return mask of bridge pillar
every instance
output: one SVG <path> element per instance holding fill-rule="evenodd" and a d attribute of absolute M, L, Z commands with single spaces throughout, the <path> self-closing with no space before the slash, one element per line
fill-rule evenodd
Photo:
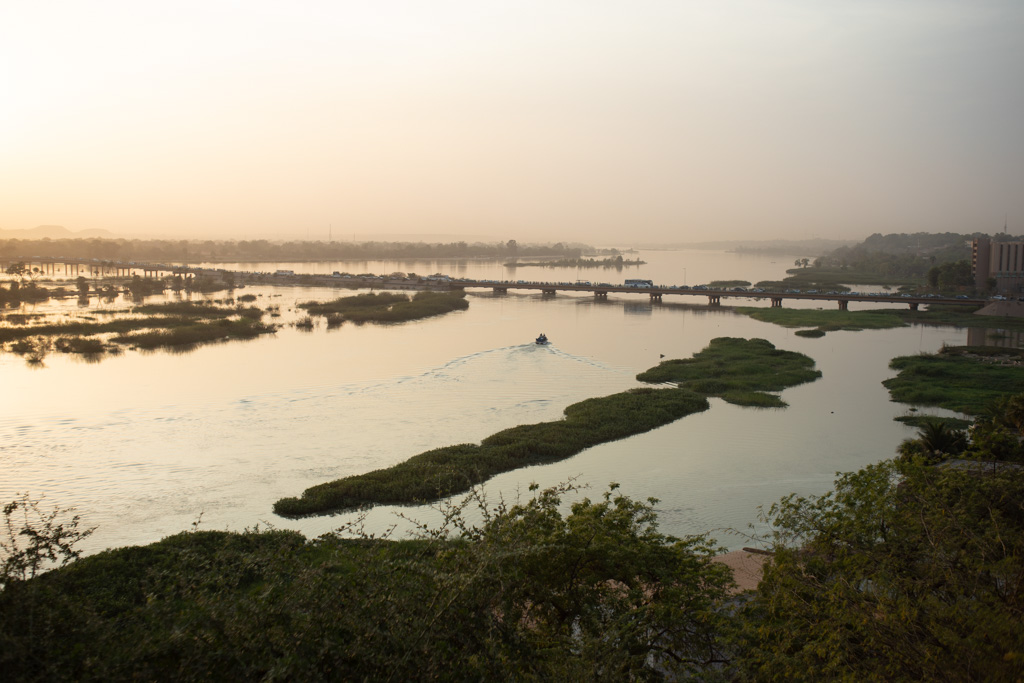
<path fill-rule="evenodd" d="M 843 311 L 847 311 L 848 309 L 848 300 L 839 300 L 838 303 L 839 310 Z"/>
<path fill-rule="evenodd" d="M 771 307 L 774 308 L 781 308 L 782 306 L 782 298 L 774 297 L 776 298 L 771 298 Z"/>
<path fill-rule="evenodd" d="M 910 303 L 909 304 L 910 310 L 917 311 L 919 307 L 919 303 L 917 302 L 912 302 Z"/>
<path fill-rule="evenodd" d="M 607 299 L 607 292 L 605 291 L 595 291 L 594 294 L 595 298 L 600 299 Z"/>
<path fill-rule="evenodd" d="M 649 295 L 651 300 L 654 301 L 659 301 L 659 303 L 662 299 L 662 293 L 658 293 L 652 292 Z"/>
<path fill-rule="evenodd" d="M 493 293 L 498 294 L 507 294 L 509 288 L 505 287 L 493 287 Z"/>
<path fill-rule="evenodd" d="M 556 294 L 556 290 L 554 289 L 542 289 L 542 295 L 545 296 L 555 296 Z"/>
<path fill-rule="evenodd" d="M 709 295 L 709 306 L 716 306 L 720 305 L 720 295 Z"/>

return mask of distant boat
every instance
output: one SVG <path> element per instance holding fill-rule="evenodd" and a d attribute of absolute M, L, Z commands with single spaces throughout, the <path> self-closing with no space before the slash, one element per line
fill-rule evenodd
<path fill-rule="evenodd" d="M 549 344 L 549 340 L 543 332 L 536 338 L 535 343 L 538 345 L 545 345 Z"/>

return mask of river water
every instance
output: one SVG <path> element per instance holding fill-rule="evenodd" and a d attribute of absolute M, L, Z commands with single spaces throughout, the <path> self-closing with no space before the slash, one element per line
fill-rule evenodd
<path fill-rule="evenodd" d="M 98 527 L 85 550 L 151 542 L 188 528 L 201 517 L 201 528 L 238 530 L 258 524 L 297 529 L 313 537 L 352 520 L 352 513 L 290 521 L 274 516 L 271 503 L 314 484 L 395 464 L 432 447 L 476 441 L 512 425 L 558 419 L 567 404 L 637 386 L 635 375 L 666 358 L 688 357 L 719 336 L 759 337 L 814 358 L 823 378 L 782 392 L 790 407 L 779 410 L 740 408 L 712 398 L 712 409 L 645 434 L 595 447 L 563 462 L 505 473 L 485 485 L 488 497 L 510 499 L 533 482 L 545 487 L 573 478 L 592 487 L 581 494 L 597 498 L 611 481 L 630 497 L 657 497 L 662 530 L 677 535 L 709 532 L 728 549 L 748 545 L 748 524 L 757 522 L 757 510 L 788 493 L 817 494 L 828 490 L 835 475 L 892 456 L 898 443 L 914 431 L 892 420 L 907 409 L 890 401 L 881 381 L 890 376 L 889 359 L 966 342 L 966 330 L 930 327 L 835 333 L 814 340 L 728 311 L 708 309 L 701 298 L 674 299 L 653 305 L 643 294 L 611 296 L 603 302 L 586 295 L 495 294 L 471 291 L 469 310 L 396 326 L 354 325 L 305 332 L 290 326 L 257 340 L 208 346 L 186 353 L 130 351 L 94 364 L 61 354 L 47 357 L 44 368 L 30 368 L 18 355 L 0 354 L 3 406 L 0 416 L 0 502 L 24 491 L 52 506 L 75 507 L 86 524 Z M 793 259 L 714 252 L 641 252 L 648 265 L 622 271 L 522 268 L 514 275 L 494 262 L 365 262 L 358 264 L 238 264 L 240 270 L 294 269 L 298 272 L 440 272 L 474 278 L 620 282 L 625 277 L 641 277 L 665 284 L 697 284 L 715 279 L 780 279 Z M 260 306 L 279 305 L 282 323 L 295 320 L 295 302 L 336 298 L 338 289 L 252 287 Z M 368 515 L 366 528 L 378 532 L 396 522 L 396 512 L 429 521 L 438 517 L 426 508 L 379 507 Z M 77 305 L 73 300 L 43 304 L 27 311 L 81 313 L 125 303 Z M 547 348 L 531 343 L 541 330 L 554 342 Z"/>

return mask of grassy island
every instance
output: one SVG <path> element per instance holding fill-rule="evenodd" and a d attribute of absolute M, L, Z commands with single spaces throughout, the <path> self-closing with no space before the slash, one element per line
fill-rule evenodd
<path fill-rule="evenodd" d="M 762 339 L 718 338 L 712 340 L 709 346 L 691 359 L 675 359 L 662 362 L 658 366 L 638 375 L 637 379 L 646 382 L 673 382 L 684 388 L 704 396 L 716 396 L 736 405 L 763 407 L 784 407 L 788 405 L 777 396 L 768 392 L 777 392 L 791 386 L 813 381 L 821 376 L 821 372 L 813 369 L 814 360 L 804 354 L 776 349 L 770 342 Z"/>
<path fill-rule="evenodd" d="M 284 498 L 275 502 L 274 511 L 283 516 L 318 514 L 375 504 L 411 504 L 428 502 L 465 491 L 497 474 L 519 468 L 565 459 L 591 446 L 647 431 L 708 407 L 706 399 L 684 390 L 639 388 L 605 397 L 589 399 L 566 407 L 564 420 L 513 427 L 488 437 L 480 444 L 459 444 L 430 450 L 392 467 L 311 487 L 298 498 Z"/>
<path fill-rule="evenodd" d="M 890 367 L 900 372 L 897 376 L 884 381 L 893 401 L 920 406 L 940 407 L 971 415 L 980 415 L 995 401 L 1009 394 L 1017 393 L 1024 385 L 1024 350 L 993 347 L 965 347 L 944 347 L 939 353 L 897 357 L 890 362 Z"/>
<path fill-rule="evenodd" d="M 312 315 L 326 317 L 329 323 L 338 324 L 346 320 L 357 323 L 373 322 L 378 323 L 397 323 L 445 314 L 457 310 L 466 310 L 469 304 L 463 291 L 447 292 L 420 291 L 410 298 L 408 295 L 388 292 L 362 294 L 354 296 L 342 297 L 326 303 L 314 302 L 307 302 L 297 305 Z"/>
<path fill-rule="evenodd" d="M 812 369 L 814 360 L 801 354 L 778 350 L 767 341 L 723 338 L 713 340 L 709 347 L 688 361 L 668 361 L 638 376 L 639 380 L 649 382 L 678 382 L 675 388 L 638 388 L 604 397 L 586 400 L 566 407 L 564 420 L 513 427 L 489 436 L 480 443 L 447 446 L 427 451 L 395 466 L 310 487 L 299 497 L 284 498 L 275 502 L 274 512 L 283 516 L 318 514 L 376 504 L 413 504 L 429 502 L 467 490 L 497 474 L 527 466 L 563 460 L 592 446 L 645 432 L 708 408 L 707 396 L 719 396 L 738 405 L 777 407 L 786 406 L 777 396 L 765 393 L 816 379 L 821 373 Z"/>

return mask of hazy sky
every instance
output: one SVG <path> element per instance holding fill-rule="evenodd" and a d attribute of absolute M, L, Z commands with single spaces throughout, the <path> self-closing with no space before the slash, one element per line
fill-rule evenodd
<path fill-rule="evenodd" d="M 34 0 L 0 6 L 0 229 L 59 224 L 73 230 L 100 228 L 139 236 L 284 237 L 341 238 L 445 233 L 526 241 L 655 242 L 757 237 L 862 237 L 874 232 L 998 230 L 1008 214 L 1011 232 L 1024 232 L 1024 0 L 938 0 L 542 0 L 281 1 L 153 0 L 51 2 Z"/>

